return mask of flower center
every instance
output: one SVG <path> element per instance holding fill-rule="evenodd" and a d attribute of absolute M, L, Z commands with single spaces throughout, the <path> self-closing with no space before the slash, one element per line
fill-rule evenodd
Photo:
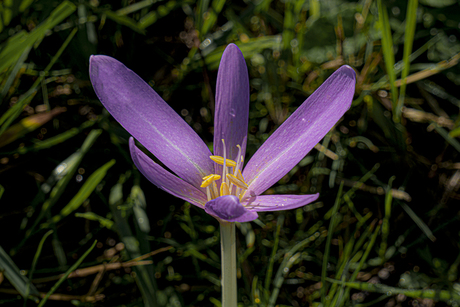
<path fill-rule="evenodd" d="M 246 190 L 247 190 L 248 186 L 244 180 L 241 171 L 243 165 L 244 159 L 241 152 L 241 146 L 237 144 L 238 152 L 236 161 L 226 158 L 226 150 L 224 141 L 222 138 L 224 156 L 210 156 L 210 159 L 217 164 L 222 166 L 222 174 L 211 174 L 202 178 L 203 180 L 201 187 L 206 189 L 207 199 L 209 201 L 218 197 L 228 195 L 233 195 L 238 197 L 241 201 Z M 220 188 L 218 188 L 217 183 L 216 182 L 221 179 Z"/>

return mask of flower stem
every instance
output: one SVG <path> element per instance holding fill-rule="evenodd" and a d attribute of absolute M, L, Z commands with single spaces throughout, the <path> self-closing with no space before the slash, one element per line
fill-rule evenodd
<path fill-rule="evenodd" d="M 235 228 L 235 224 L 231 222 L 220 222 L 221 246 L 221 257 L 222 279 L 222 307 L 237 307 L 237 285 L 236 262 L 236 249 Z"/>

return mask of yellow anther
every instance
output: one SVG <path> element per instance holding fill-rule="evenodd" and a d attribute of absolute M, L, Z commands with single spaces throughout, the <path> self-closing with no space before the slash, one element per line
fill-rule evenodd
<path fill-rule="evenodd" d="M 243 181 L 245 180 L 241 180 L 235 176 L 231 174 L 227 174 L 226 177 L 230 182 L 231 183 L 238 187 L 242 189 L 247 189 L 248 187 L 248 185 Z"/>
<path fill-rule="evenodd" d="M 220 179 L 221 177 L 220 175 L 212 174 L 203 178 L 204 180 L 201 185 L 202 186 L 199 186 L 203 188 L 208 186 L 213 182 Z"/>
<path fill-rule="evenodd" d="M 240 180 L 244 182 L 244 176 L 243 178 L 242 174 L 240 170 L 238 170 L 236 177 Z"/>
<path fill-rule="evenodd" d="M 224 164 L 224 158 L 220 156 L 210 156 L 210 159 L 214 161 L 216 163 L 222 165 Z M 232 160 L 228 159 L 226 159 L 226 166 L 229 167 L 234 167 L 236 166 L 236 162 Z"/>
<path fill-rule="evenodd" d="M 230 194 L 228 186 L 226 182 L 222 182 L 220 189 L 220 196 L 230 195 L 228 194 Z"/>
<path fill-rule="evenodd" d="M 216 175 L 214 174 L 209 175 L 204 177 L 202 177 L 203 182 L 204 181 Z"/>

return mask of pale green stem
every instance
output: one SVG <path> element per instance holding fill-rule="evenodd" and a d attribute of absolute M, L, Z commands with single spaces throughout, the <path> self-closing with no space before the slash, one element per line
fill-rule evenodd
<path fill-rule="evenodd" d="M 220 221 L 221 247 L 221 257 L 222 279 L 222 307 L 237 307 L 237 277 L 236 254 L 235 223 Z"/>

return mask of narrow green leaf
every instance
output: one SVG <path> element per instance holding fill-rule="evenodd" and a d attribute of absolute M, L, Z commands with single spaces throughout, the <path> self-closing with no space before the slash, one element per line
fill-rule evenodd
<path fill-rule="evenodd" d="M 118 183 L 113 186 L 110 192 L 109 199 L 109 205 L 113 215 L 114 227 L 124 244 L 125 244 L 128 255 L 131 259 L 136 258 L 142 255 L 142 253 L 140 249 L 141 243 L 133 234 L 126 215 L 126 211 L 121 209 L 124 202 L 123 197 L 123 183 L 125 180 L 125 175 L 122 175 Z M 144 303 L 146 307 L 152 307 L 157 306 L 156 289 L 156 282 L 154 278 L 151 266 L 143 266 L 141 267 L 134 267 L 133 269 L 136 274 L 136 278 Z"/>
<path fill-rule="evenodd" d="M 115 12 L 118 15 L 125 15 L 130 14 L 137 11 L 147 7 L 150 6 L 156 2 L 155 0 L 142 0 L 144 1 L 137 2 L 120 9 Z"/>
<path fill-rule="evenodd" d="M 460 142 L 452 137 L 445 129 L 434 123 L 432 124 L 431 124 L 434 128 L 447 142 L 459 152 L 460 152 Z"/>
<path fill-rule="evenodd" d="M 295 35 L 294 28 L 297 21 L 297 17 L 294 13 L 293 11 L 294 7 L 293 0 L 287 0 L 285 3 L 284 20 L 283 31 L 282 35 L 283 43 L 283 49 L 288 51 L 291 47 L 291 41 L 294 39 Z"/>
<path fill-rule="evenodd" d="M 145 30 L 138 26 L 137 22 L 131 18 L 128 17 L 123 15 L 119 15 L 115 12 L 108 10 L 102 11 L 102 13 L 110 19 L 114 21 L 119 24 L 126 26 L 139 33 L 145 35 Z"/>
<path fill-rule="evenodd" d="M 85 122 L 79 127 L 75 127 L 68 130 L 62 133 L 42 141 L 37 142 L 31 146 L 25 147 L 20 147 L 13 151 L 7 153 L 5 154 L 12 155 L 16 153 L 24 154 L 41 150 L 49 148 L 64 142 L 68 140 L 82 132 L 86 128 L 90 127 L 97 122 L 90 120 Z"/>
<path fill-rule="evenodd" d="M 3 273 L 6 278 L 20 294 L 21 296 L 25 298 L 27 297 L 37 302 L 38 302 L 39 291 L 31 284 L 28 278 L 21 274 L 19 269 L 10 257 L 4 250 L 0 245 L 0 269 Z"/>
<path fill-rule="evenodd" d="M 19 7 L 19 12 L 23 12 L 35 1 L 33 0 L 22 0 L 22 1 Z"/>
<path fill-rule="evenodd" d="M 390 24 L 387 9 L 381 0 L 377 0 L 378 8 L 379 19 L 378 23 L 382 32 L 382 37 L 381 41 L 383 54 L 388 77 L 390 82 L 391 95 L 393 110 L 393 119 L 395 122 L 399 122 L 396 116 L 395 110 L 397 105 L 398 91 L 395 85 L 396 77 L 394 66 L 395 61 L 393 47 L 393 43 Z"/>
<path fill-rule="evenodd" d="M 286 276 L 294 262 L 300 255 L 300 251 L 298 254 L 297 252 L 305 247 L 312 242 L 316 240 L 316 237 L 312 235 L 321 225 L 321 221 L 312 226 L 307 233 L 308 237 L 295 245 L 291 248 L 284 254 L 283 252 L 284 258 L 275 276 L 274 281 L 274 288 L 270 297 L 268 306 L 275 306 L 276 301 L 282 285 Z"/>
<path fill-rule="evenodd" d="M 213 0 L 212 5 L 205 14 L 204 17 L 205 17 L 203 23 L 200 34 L 201 37 L 204 37 L 216 23 L 218 16 L 222 10 L 224 5 L 226 1 L 224 0 Z"/>
<path fill-rule="evenodd" d="M 0 129 L 0 135 L 4 133 L 9 126 L 17 117 L 21 113 L 23 109 L 33 98 L 37 92 L 37 88 L 40 86 L 41 82 L 46 75 L 63 52 L 73 38 L 78 30 L 76 27 L 69 35 L 45 69 L 41 75 L 35 81 L 31 88 L 20 98 L 16 104 L 5 112 L 0 119 L 0 125 L 2 125 Z M 2 64 L 1 60 L 3 52 L 0 55 L 0 67 Z M 1 67 L 0 71 L 2 71 Z"/>
<path fill-rule="evenodd" d="M 364 282 L 346 282 L 335 280 L 336 279 L 327 278 L 329 282 L 337 283 L 353 289 L 378 293 L 384 293 L 388 296 L 402 294 L 408 297 L 417 298 L 426 298 L 433 299 L 437 301 L 452 302 L 460 303 L 460 295 L 453 291 L 444 290 L 426 289 L 404 289 L 393 287 L 388 286 L 381 284 L 376 284 Z"/>
<path fill-rule="evenodd" d="M 386 191 L 385 200 L 385 215 L 382 222 L 382 241 L 380 246 L 379 255 L 380 259 L 381 257 L 382 262 L 385 261 L 385 255 L 387 248 L 387 240 L 389 235 L 390 229 L 390 220 L 392 204 L 392 182 L 393 182 L 395 178 L 394 176 L 390 178 Z"/>
<path fill-rule="evenodd" d="M 141 231 L 147 234 L 150 232 L 150 224 L 148 216 L 145 210 L 147 206 L 145 196 L 142 190 L 139 185 L 134 185 L 131 190 L 131 194 L 130 197 L 133 202 L 133 211 L 136 223 Z M 193 223 L 192 224 L 193 227 Z"/>
<path fill-rule="evenodd" d="M 415 223 L 429 239 L 433 242 L 437 239 L 436 238 L 431 230 L 428 226 L 407 204 L 403 202 L 398 202 L 404 210 L 412 219 Z"/>
<path fill-rule="evenodd" d="M 65 111 L 66 109 L 62 107 L 57 107 L 47 112 L 35 114 L 25 118 L 16 124 L 8 128 L 4 133 L 0 135 L 0 148 L 20 138 L 26 134 L 36 130 L 45 124 L 56 116 Z"/>
<path fill-rule="evenodd" d="M 250 58 L 254 55 L 259 53 L 266 49 L 279 50 L 281 47 L 281 35 L 274 35 L 272 36 L 265 36 L 254 38 L 250 38 L 248 42 L 242 43 L 237 42 L 236 44 L 240 49 L 245 57 L 246 58 Z M 208 54 L 205 58 L 205 62 L 211 70 L 217 69 L 225 47 L 224 46 L 217 48 Z"/>
<path fill-rule="evenodd" d="M 404 41 L 403 62 L 404 64 L 401 76 L 400 94 L 396 108 L 394 111 L 394 114 L 398 123 L 401 120 L 402 108 L 404 104 L 406 88 L 406 79 L 409 74 L 410 62 L 410 57 L 412 50 L 417 20 L 416 19 L 417 14 L 418 0 L 409 0 L 407 5 L 406 24 L 404 35 Z"/>
<path fill-rule="evenodd" d="M 76 6 L 72 3 L 68 1 L 63 1 L 60 5 L 53 10 L 48 18 L 33 30 L 29 33 L 22 31 L 16 34 L 8 40 L 5 46 L 0 53 L 0 72 L 4 70 L 11 65 L 16 62 L 26 49 L 31 47 L 38 41 L 42 39 L 47 32 L 61 22 L 76 10 Z"/>
<path fill-rule="evenodd" d="M 349 280 L 350 282 L 354 282 L 356 279 L 359 273 L 363 267 L 374 245 L 380 230 L 380 227 L 376 227 L 370 241 L 369 241 L 365 250 L 362 257 L 361 258 L 352 275 Z M 348 299 L 350 294 L 350 288 L 346 288 L 344 294 L 339 300 L 339 306 L 343 306 L 346 299 Z"/>
<path fill-rule="evenodd" d="M 80 207 L 83 203 L 92 193 L 97 186 L 104 178 L 108 170 L 115 164 L 115 160 L 111 160 L 102 166 L 98 169 L 88 178 L 80 189 L 77 193 L 67 205 L 62 209 L 60 213 L 52 218 L 50 222 L 45 223 L 41 225 L 41 228 L 45 228 L 49 227 L 51 222 L 53 223 L 57 223 L 64 218 Z"/>
<path fill-rule="evenodd" d="M 108 229 L 111 229 L 114 223 L 114 222 L 109 219 L 103 217 L 98 215 L 93 212 L 86 212 L 84 213 L 75 213 L 75 216 L 78 217 L 88 219 L 86 220 L 98 221 L 102 227 L 104 227 Z"/>
<path fill-rule="evenodd" d="M 49 198 L 44 202 L 38 217 L 34 221 L 32 226 L 27 230 L 23 240 L 18 245 L 15 249 L 19 249 L 27 240 L 35 230 L 43 218 L 48 214 L 48 210 L 57 202 L 71 180 L 79 165 L 84 156 L 95 142 L 98 137 L 103 131 L 100 129 L 93 129 L 87 136 L 80 149 L 75 152 L 62 162 L 53 170 L 52 174 L 48 179 L 41 187 L 43 192 L 47 193 L 51 190 Z M 56 182 L 56 187 L 52 187 Z"/>
<path fill-rule="evenodd" d="M 269 298 L 269 291 L 270 285 L 272 281 L 273 268 L 275 261 L 275 256 L 277 251 L 280 238 L 280 234 L 282 226 L 284 223 L 284 215 L 280 215 L 278 218 L 277 222 L 277 226 L 275 234 L 274 242 L 268 267 L 265 279 L 265 283 L 264 296 L 266 302 L 268 302 Z"/>
<path fill-rule="evenodd" d="M 29 272 L 28 277 L 27 292 L 29 293 L 31 285 L 30 281 L 32 280 L 33 274 L 35 270 L 35 268 L 39 258 L 45 242 L 49 235 L 50 236 L 53 232 L 53 230 L 51 230 L 46 233 L 45 234 L 40 241 L 36 252 L 34 256 L 31 268 Z M 27 300 L 27 296 L 26 295 L 25 300 Z"/>
<path fill-rule="evenodd" d="M 76 263 L 69 268 L 66 272 L 51 289 L 40 302 L 38 306 L 39 307 L 40 307 L 44 306 L 48 299 L 58 288 L 67 278 L 70 274 L 78 268 L 83 261 L 95 247 L 98 241 L 94 241 L 94 242 L 90 248 L 78 259 Z"/>
<path fill-rule="evenodd" d="M 334 205 L 332 209 L 332 213 L 328 230 L 327 237 L 323 259 L 321 279 L 322 284 L 321 291 L 321 301 L 324 307 L 326 303 L 326 291 L 327 293 L 326 280 L 327 271 L 329 256 L 331 243 L 334 229 L 336 225 L 336 217 L 341 201 L 342 194 L 344 182 L 342 181 L 339 188 Z"/>

